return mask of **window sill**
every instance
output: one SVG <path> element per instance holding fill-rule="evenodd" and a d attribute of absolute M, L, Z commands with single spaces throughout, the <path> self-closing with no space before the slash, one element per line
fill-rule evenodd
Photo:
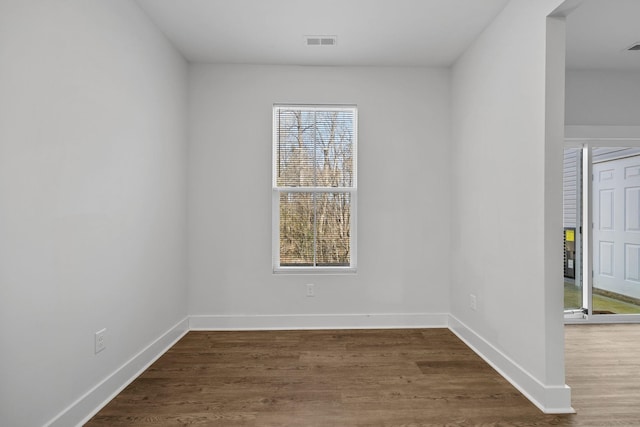
<path fill-rule="evenodd" d="M 354 267 L 318 267 L 314 268 L 304 267 L 278 267 L 273 269 L 273 274 L 281 275 L 353 275 L 357 274 L 357 269 Z"/>

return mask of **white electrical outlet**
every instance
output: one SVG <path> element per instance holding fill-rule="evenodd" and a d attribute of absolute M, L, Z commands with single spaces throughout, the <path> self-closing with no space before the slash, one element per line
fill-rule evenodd
<path fill-rule="evenodd" d="M 470 301 L 469 305 L 472 310 L 476 311 L 477 309 L 477 300 L 476 295 L 472 294 L 470 294 Z"/>
<path fill-rule="evenodd" d="M 95 354 L 97 354 L 106 348 L 106 328 L 103 328 L 103 329 L 95 333 Z"/>
<path fill-rule="evenodd" d="M 307 284 L 306 287 L 306 296 L 309 297 L 314 297 L 315 295 L 314 284 Z"/>

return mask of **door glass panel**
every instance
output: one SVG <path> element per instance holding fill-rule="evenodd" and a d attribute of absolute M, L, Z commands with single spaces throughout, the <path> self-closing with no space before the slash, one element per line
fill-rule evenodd
<path fill-rule="evenodd" d="M 580 310 L 583 306 L 581 270 L 581 204 L 581 178 L 582 148 L 566 148 L 564 152 L 563 183 L 563 214 L 564 270 L 564 310 Z"/>

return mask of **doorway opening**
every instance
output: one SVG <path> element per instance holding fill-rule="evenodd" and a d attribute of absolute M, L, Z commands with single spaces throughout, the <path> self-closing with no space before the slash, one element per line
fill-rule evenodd
<path fill-rule="evenodd" d="M 568 321 L 619 322 L 640 322 L 640 140 L 620 142 L 586 141 L 576 145 L 566 145 L 564 151 L 563 184 L 564 300 L 565 317 Z"/>

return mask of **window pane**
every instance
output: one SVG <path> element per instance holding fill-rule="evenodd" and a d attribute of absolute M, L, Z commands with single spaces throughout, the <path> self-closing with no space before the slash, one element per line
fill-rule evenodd
<path fill-rule="evenodd" d="M 300 187 L 298 186 L 353 187 L 353 176 L 354 111 L 322 110 L 311 111 L 279 108 L 276 112 L 277 133 L 276 138 L 277 171 L 276 186 Z"/>
<path fill-rule="evenodd" d="M 294 187 L 301 186 L 314 186 L 314 140 L 315 124 L 314 112 L 289 110 L 277 110 L 278 129 L 277 136 L 277 185 Z"/>
<path fill-rule="evenodd" d="M 345 111 L 317 111 L 316 116 L 316 168 L 317 186 L 334 187 L 351 187 L 353 183 L 353 113 Z"/>
<path fill-rule="evenodd" d="M 350 266 L 350 218 L 351 212 L 350 193 L 316 193 L 317 225 L 317 265 L 322 266 Z"/>
<path fill-rule="evenodd" d="M 314 208 L 313 193 L 280 193 L 280 266 L 314 266 Z"/>

